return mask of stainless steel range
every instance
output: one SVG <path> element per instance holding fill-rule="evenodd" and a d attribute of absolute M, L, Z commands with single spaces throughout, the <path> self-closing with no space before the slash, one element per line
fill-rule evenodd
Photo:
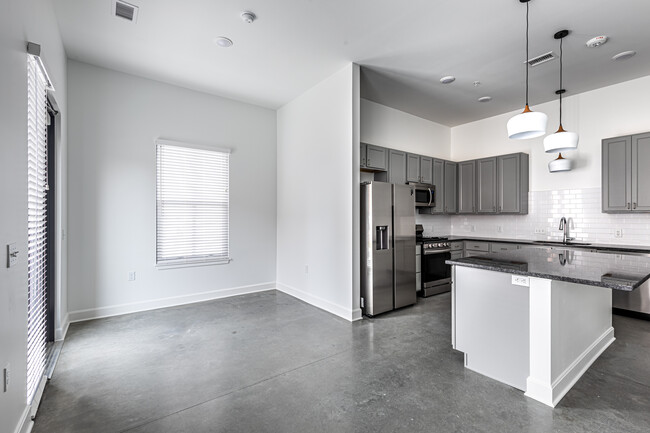
<path fill-rule="evenodd" d="M 451 258 L 451 250 L 448 238 L 442 237 L 422 237 L 422 226 L 416 228 L 416 238 L 419 245 L 421 245 L 421 285 L 420 296 L 426 297 L 451 291 L 451 266 L 444 263 Z"/>

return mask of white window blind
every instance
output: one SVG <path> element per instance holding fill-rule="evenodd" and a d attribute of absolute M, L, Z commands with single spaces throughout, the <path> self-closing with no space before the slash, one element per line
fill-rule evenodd
<path fill-rule="evenodd" d="M 28 150 L 28 287 L 27 362 L 27 401 L 30 405 L 43 376 L 46 360 L 47 326 L 46 284 L 47 262 L 47 219 L 46 196 L 48 187 L 47 182 L 47 122 L 48 118 L 47 107 L 47 80 L 35 58 L 28 56 L 28 120 L 27 124 Z"/>
<path fill-rule="evenodd" d="M 230 151 L 226 149 L 214 149 L 173 142 L 157 140 L 157 209 L 156 232 L 156 265 L 171 265 L 229 261 L 229 163 Z"/>

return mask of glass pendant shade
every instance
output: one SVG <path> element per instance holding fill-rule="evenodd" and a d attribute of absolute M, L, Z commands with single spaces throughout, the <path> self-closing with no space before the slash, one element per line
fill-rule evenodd
<path fill-rule="evenodd" d="M 527 104 L 523 112 L 516 115 L 509 120 L 507 124 L 508 137 L 511 139 L 528 139 L 538 137 L 546 134 L 547 116 L 545 113 L 531 111 Z"/>
<path fill-rule="evenodd" d="M 570 171 L 571 169 L 571 161 L 562 157 L 561 152 L 557 159 L 556 159 L 548 163 L 549 172 L 553 172 Z"/>
<path fill-rule="evenodd" d="M 577 150 L 579 138 L 577 133 L 566 131 L 561 126 L 556 133 L 547 136 L 544 140 L 544 148 L 546 153 L 556 153 Z"/>

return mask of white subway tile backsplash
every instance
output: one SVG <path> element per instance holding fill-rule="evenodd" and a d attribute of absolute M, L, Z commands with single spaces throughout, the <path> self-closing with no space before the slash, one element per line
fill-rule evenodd
<path fill-rule="evenodd" d="M 427 230 L 427 224 L 432 225 L 431 235 L 451 234 L 456 235 L 466 235 L 470 233 L 479 237 L 527 239 L 542 239 L 557 240 L 562 238 L 562 232 L 558 229 L 560 217 L 571 218 L 569 235 L 580 241 L 587 240 L 592 243 L 643 245 L 650 246 L 650 214 L 606 214 L 601 212 L 601 188 L 595 188 L 529 192 L 529 215 L 489 215 L 458 215 L 450 217 L 440 216 L 416 216 L 416 221 L 425 225 L 425 234 Z M 623 231 L 623 236 L 618 238 L 614 236 L 619 229 Z M 535 229 L 544 229 L 544 234 L 535 233 Z M 502 230 L 498 231 L 499 225 Z"/>

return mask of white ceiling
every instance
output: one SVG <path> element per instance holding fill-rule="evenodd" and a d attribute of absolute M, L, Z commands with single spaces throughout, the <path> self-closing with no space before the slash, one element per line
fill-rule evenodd
<path fill-rule="evenodd" d="M 274 109 L 286 103 L 352 61 L 362 65 L 362 97 L 444 124 L 452 126 L 524 107 L 525 4 L 515 0 L 318 0 L 129 0 L 140 7 L 137 24 L 112 16 L 111 0 L 54 0 L 64 45 L 69 58 Z M 567 96 L 650 74 L 650 0 L 531 0 L 530 5 L 530 57 L 559 49 L 553 33 L 565 28 L 571 31 L 564 44 L 565 87 Z M 530 69 L 530 105 L 556 99 L 559 64 L 557 60 Z M 609 35 L 611 41 L 599 48 L 585 48 L 585 41 L 600 34 Z M 214 37 L 224 35 L 234 40 L 234 47 L 225 49 L 214 46 Z M 253 10 L 259 17 L 254 24 L 246 24 L 238 17 L 242 10 Z M 639 53 L 628 61 L 614 62 L 610 57 L 628 49 Z M 452 74 L 458 78 L 451 86 L 439 84 L 439 77 Z M 494 97 L 491 103 L 478 103 L 476 99 L 484 94 Z M 474 80 L 483 83 L 475 89 Z"/>

